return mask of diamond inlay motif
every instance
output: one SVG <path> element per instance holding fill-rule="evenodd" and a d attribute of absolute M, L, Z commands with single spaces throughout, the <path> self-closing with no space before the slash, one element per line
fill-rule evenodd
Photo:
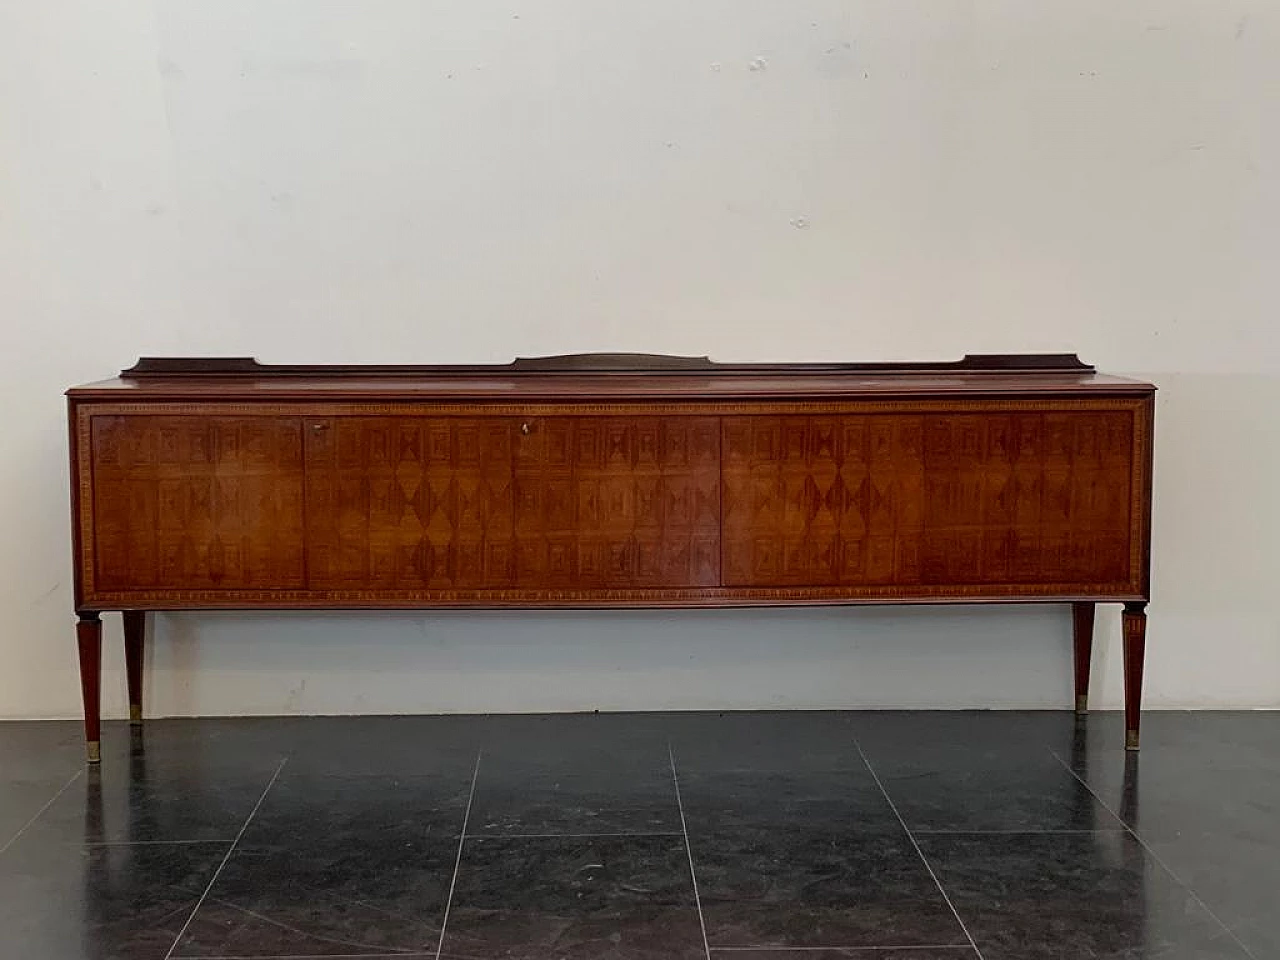
<path fill-rule="evenodd" d="M 725 514 L 723 556 L 724 583 L 729 586 L 968 583 L 977 585 L 1044 582 L 1113 583 L 1131 578 L 1129 543 L 1134 418 L 1128 411 L 994 414 L 874 414 L 835 416 L 744 416 L 723 418 Z"/>

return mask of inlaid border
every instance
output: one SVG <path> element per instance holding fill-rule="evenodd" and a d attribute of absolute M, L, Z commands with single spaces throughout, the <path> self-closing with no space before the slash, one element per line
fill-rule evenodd
<path fill-rule="evenodd" d="M 303 401 L 223 402 L 127 402 L 73 401 L 77 548 L 77 609 L 220 607 L 325 607 L 408 608 L 439 606 L 705 606 L 958 600 L 1012 601 L 1022 599 L 1087 599 L 1136 600 L 1149 598 L 1150 509 L 1154 397 L 1125 397 L 1075 399 L 846 399 L 838 401 L 703 401 L 598 403 L 364 402 Z M 320 417 L 357 416 L 512 416 L 700 416 L 855 415 L 873 413 L 914 413 L 1075 412 L 1130 412 L 1134 417 L 1130 520 L 1130 579 L 1116 584 L 894 585 L 857 585 L 799 588 L 727 588 L 605 590 L 345 591 L 242 591 L 190 590 L 96 591 L 93 547 L 92 418 L 97 415 Z"/>
<path fill-rule="evenodd" d="M 570 589 L 330 590 L 171 590 L 107 591 L 89 597 L 90 603 L 108 609 L 135 607 L 149 609 L 219 608 L 416 609 L 474 606 L 496 607 L 727 606 L 882 603 L 904 601 L 931 603 L 974 601 L 1004 602 L 1090 599 L 1137 600 L 1131 584 L 1105 584 L 889 585 L 861 585 L 810 587 L 729 587 L 621 589 Z"/>
<path fill-rule="evenodd" d="M 830 400 L 670 400 L 606 402 L 546 402 L 514 403 L 507 401 L 397 401 L 393 402 L 327 401 L 152 401 L 118 402 L 90 400 L 77 401 L 82 414 L 101 415 L 146 414 L 160 416 L 286 416 L 290 417 L 387 416 L 425 417 L 436 416 L 478 417 L 599 416 L 664 416 L 823 415 L 885 413 L 1073 412 L 1078 411 L 1107 412 L 1135 411 L 1149 401 L 1147 397 L 1117 396 L 1104 398 L 1006 399 L 996 397 L 965 399 L 865 399 L 861 397 Z"/>

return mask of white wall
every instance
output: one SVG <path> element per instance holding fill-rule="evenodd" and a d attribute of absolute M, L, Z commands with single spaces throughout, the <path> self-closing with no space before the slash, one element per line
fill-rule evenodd
<path fill-rule="evenodd" d="M 709 353 L 718 360 L 952 358 L 966 351 L 1074 350 L 1102 367 L 1159 382 L 1154 588 L 1147 701 L 1152 707 L 1280 706 L 1280 428 L 1280 278 L 1280 6 L 1268 0 L 171 0 L 46 0 L 0 4 L 0 423 L 0 717 L 76 715 L 62 388 L 110 374 L 142 354 L 251 354 L 268 361 L 505 361 L 514 356 L 590 349 Z M 1069 700 L 1068 621 L 1061 607 L 1010 609 L 334 616 L 160 616 L 148 677 L 150 710 L 162 714 L 796 706 L 1065 706 Z M 1121 702 L 1116 617 L 1104 607 L 1094 695 L 1103 707 Z M 124 711 L 117 618 L 109 617 L 105 711 Z"/>

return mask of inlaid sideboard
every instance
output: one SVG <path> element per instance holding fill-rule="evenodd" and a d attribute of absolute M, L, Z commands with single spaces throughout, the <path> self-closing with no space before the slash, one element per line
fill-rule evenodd
<path fill-rule="evenodd" d="M 112 379 L 68 390 L 77 630 L 89 761 L 98 761 L 101 613 L 122 611 L 131 720 L 141 723 L 143 650 L 147 611 L 510 607 L 705 607 L 903 602 L 1056 602 L 1073 607 L 1076 710 L 1086 711 L 1095 603 L 1123 603 L 1126 746 L 1137 749 L 1149 579 L 1154 394 L 1151 384 L 1101 374 L 1071 355 L 980 355 L 953 362 L 901 364 L 723 364 L 696 357 L 590 353 L 479 366 L 269 366 L 244 358 L 148 358 Z"/>

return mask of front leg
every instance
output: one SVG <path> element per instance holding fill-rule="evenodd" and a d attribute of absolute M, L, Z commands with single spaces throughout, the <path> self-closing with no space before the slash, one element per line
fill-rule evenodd
<path fill-rule="evenodd" d="M 80 611 L 77 626 L 77 635 L 83 702 L 87 762 L 93 764 L 100 763 L 100 686 L 102 625 L 99 612 L 94 611 Z"/>
<path fill-rule="evenodd" d="M 123 616 L 123 627 L 125 643 L 126 667 L 130 723 L 136 726 L 142 724 L 143 682 L 143 670 L 146 624 L 146 614 L 142 611 L 124 611 Z"/>
<path fill-rule="evenodd" d="M 1124 655 L 1126 750 L 1139 750 L 1142 688 L 1145 653 L 1145 640 L 1147 619 L 1145 611 L 1146 602 L 1125 603 L 1122 621 Z"/>
<path fill-rule="evenodd" d="M 1072 604 L 1073 616 L 1073 632 L 1075 671 L 1075 710 L 1078 715 L 1084 715 L 1088 710 L 1088 697 L 1095 614 L 1095 604 L 1091 602 L 1076 602 Z"/>

